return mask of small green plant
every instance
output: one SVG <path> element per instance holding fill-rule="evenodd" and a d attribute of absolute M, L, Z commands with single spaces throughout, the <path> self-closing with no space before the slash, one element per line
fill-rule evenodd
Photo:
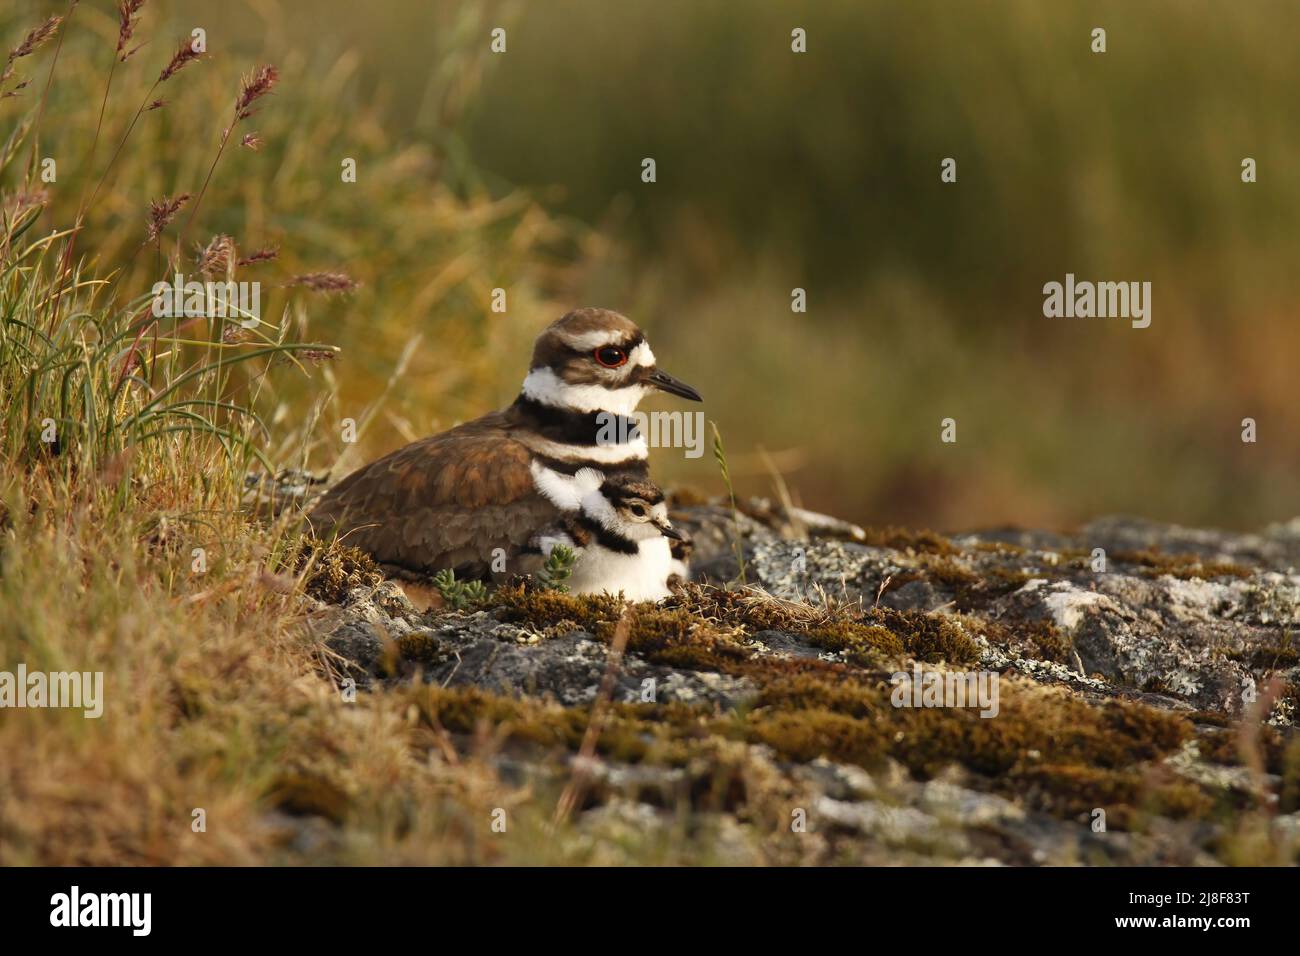
<path fill-rule="evenodd" d="M 543 567 L 537 576 L 544 588 L 560 592 L 568 592 L 568 587 L 564 582 L 571 576 L 576 560 L 576 554 L 572 549 L 564 545 L 554 545 Z"/>
<path fill-rule="evenodd" d="M 737 559 L 739 570 L 739 579 L 742 585 L 747 583 L 746 574 L 746 566 L 743 554 L 739 517 L 734 488 L 731 481 L 723 443 L 716 422 L 710 421 L 714 437 L 712 449 L 714 457 L 718 464 L 720 472 L 729 494 L 734 528 L 733 549 Z"/>
<path fill-rule="evenodd" d="M 432 582 L 448 606 L 454 610 L 463 610 L 484 600 L 487 594 L 485 585 L 480 581 L 475 580 L 464 582 L 456 582 L 454 570 L 443 569 L 433 576 Z"/>

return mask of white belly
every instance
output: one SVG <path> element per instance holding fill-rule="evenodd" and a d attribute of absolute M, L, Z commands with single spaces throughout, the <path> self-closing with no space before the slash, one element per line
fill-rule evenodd
<path fill-rule="evenodd" d="M 624 554 L 608 550 L 594 543 L 581 550 L 568 583 L 572 592 L 580 594 L 608 592 L 615 595 L 621 591 L 627 599 L 635 601 L 657 601 L 670 595 L 667 582 L 672 563 L 668 540 L 662 537 L 640 542 L 638 554 Z"/>

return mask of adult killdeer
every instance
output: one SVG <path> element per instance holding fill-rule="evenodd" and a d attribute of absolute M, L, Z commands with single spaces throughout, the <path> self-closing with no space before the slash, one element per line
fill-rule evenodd
<path fill-rule="evenodd" d="M 344 542 L 370 553 L 392 576 L 418 581 L 441 569 L 453 568 L 458 578 L 497 578 L 527 571 L 538 535 L 580 512 L 587 488 L 576 476 L 587 468 L 616 483 L 647 480 L 647 445 L 628 417 L 645 395 L 655 389 L 696 401 L 702 398 L 694 389 L 658 369 L 654 355 L 637 325 L 616 312 L 587 308 L 570 312 L 544 330 L 535 343 L 531 365 L 517 399 L 510 407 L 407 445 L 347 476 L 321 498 L 309 518 L 317 535 L 338 534 Z"/>
<path fill-rule="evenodd" d="M 581 469 L 574 477 L 569 490 L 580 498 L 580 508 L 563 514 L 560 528 L 540 533 L 533 546 L 540 562 L 560 543 L 574 549 L 576 559 L 566 585 L 576 593 L 621 593 L 631 601 L 658 600 L 670 595 L 669 580 L 675 566 L 669 543 L 685 540 L 683 535 L 672 526 L 662 491 L 650 479 L 621 473 L 608 478 L 595 469 Z"/>

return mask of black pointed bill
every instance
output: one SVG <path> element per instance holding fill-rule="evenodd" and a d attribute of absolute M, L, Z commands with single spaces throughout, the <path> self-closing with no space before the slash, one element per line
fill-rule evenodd
<path fill-rule="evenodd" d="M 702 401 L 702 397 L 699 392 L 687 384 L 664 372 L 657 370 L 648 376 L 647 382 L 654 387 L 665 392 L 694 401 Z"/>
<path fill-rule="evenodd" d="M 663 523 L 655 522 L 656 527 L 658 528 L 663 536 L 674 540 L 681 541 L 685 540 L 684 535 L 670 525 Z"/>

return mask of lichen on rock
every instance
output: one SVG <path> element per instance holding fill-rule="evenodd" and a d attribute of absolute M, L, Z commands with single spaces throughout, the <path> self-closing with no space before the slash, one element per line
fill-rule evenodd
<path fill-rule="evenodd" d="M 1292 636 L 1300 609 L 1300 537 L 1291 523 L 1245 536 L 1107 518 L 1073 533 L 1009 532 L 953 536 L 822 523 L 820 536 L 769 502 L 750 501 L 738 519 L 718 503 L 681 504 L 672 516 L 696 538 L 696 580 L 659 605 L 627 605 L 614 596 L 577 596 L 525 586 L 502 587 L 475 611 L 418 611 L 393 587 L 337 558 L 314 593 L 321 601 L 309 622 L 336 669 L 374 692 L 413 691 L 421 720 L 456 738 L 489 723 L 505 741 L 497 758 L 513 775 L 553 782 L 569 774 L 608 669 L 612 682 L 586 801 L 575 822 L 599 860 L 610 851 L 602 836 L 630 827 L 675 826 L 683 813 L 717 838 L 719 859 L 753 862 L 1197 863 L 1238 860 L 1247 830 L 1272 833 L 1270 862 L 1296 861 L 1300 765 L 1295 723 L 1300 654 Z M 995 674 L 1001 700 L 995 717 L 968 707 L 898 707 L 890 695 L 898 675 L 916 667 L 942 674 Z M 745 586 L 733 581 L 737 533 L 747 569 Z M 626 650 L 611 670 L 611 648 L 626 617 Z"/>

